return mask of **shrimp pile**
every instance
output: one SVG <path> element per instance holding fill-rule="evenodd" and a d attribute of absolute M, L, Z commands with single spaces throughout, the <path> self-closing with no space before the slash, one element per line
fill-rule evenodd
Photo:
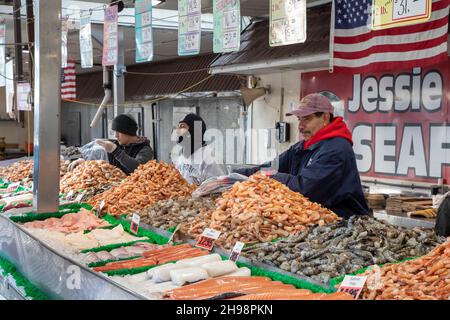
<path fill-rule="evenodd" d="M 292 233 L 305 230 L 309 226 L 316 224 L 322 225 L 333 222 L 339 219 L 336 214 L 316 203 L 310 201 L 302 195 L 291 190 L 286 186 L 262 174 L 255 174 L 247 181 L 235 184 L 232 188 L 216 200 L 216 209 L 211 215 L 211 221 L 208 227 L 223 232 L 217 242 L 217 243 L 225 248 L 231 248 L 237 240 L 247 244 L 257 242 L 269 242 L 280 237 L 285 237 Z M 193 222 L 189 228 L 191 236 L 197 236 L 197 231 L 201 231 Z M 199 225 L 204 225 L 204 221 L 197 220 Z"/>
<path fill-rule="evenodd" d="M 24 160 L 16 162 L 9 166 L 0 169 L 0 179 L 10 182 L 29 182 L 33 179 L 34 167 L 34 160 Z M 68 164 L 71 162 L 62 161 L 61 159 L 60 164 L 60 175 L 61 177 L 67 173 L 68 169 Z"/>
<path fill-rule="evenodd" d="M 443 244 L 437 247 L 428 254 L 420 258 L 402 263 L 385 265 L 382 267 L 374 267 L 364 273 L 368 276 L 367 285 L 362 294 L 362 299 L 391 300 L 446 300 L 450 299 L 450 239 Z"/>
<path fill-rule="evenodd" d="M 67 193 L 71 191 L 77 192 L 82 190 L 93 195 L 101 191 L 108 189 L 114 184 L 120 183 L 127 176 L 121 170 L 116 167 L 111 165 L 106 161 L 89 160 L 84 162 L 79 165 L 72 171 L 67 173 L 61 180 L 60 185 L 60 189 L 62 193 Z"/>
<path fill-rule="evenodd" d="M 140 211 L 147 208 L 156 202 L 165 199 L 184 197 L 190 195 L 196 186 L 191 185 L 183 178 L 178 170 L 172 165 L 153 160 L 141 165 L 119 185 L 112 188 L 92 198 L 89 203 L 98 211 L 103 200 L 105 204 L 101 211 L 114 215 L 127 214 Z"/>

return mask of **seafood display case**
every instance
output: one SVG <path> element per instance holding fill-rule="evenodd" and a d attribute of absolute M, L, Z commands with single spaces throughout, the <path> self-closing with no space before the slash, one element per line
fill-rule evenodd
<path fill-rule="evenodd" d="M 89 300 L 100 300 L 104 299 L 113 300 L 138 300 L 144 298 L 138 294 L 111 281 L 106 277 L 99 273 L 94 272 L 69 258 L 62 255 L 37 239 L 20 226 L 14 223 L 6 217 L 0 216 L 0 251 L 3 257 L 7 259 L 17 266 L 21 273 L 28 279 L 34 283 L 46 294 L 51 298 L 56 299 Z"/>

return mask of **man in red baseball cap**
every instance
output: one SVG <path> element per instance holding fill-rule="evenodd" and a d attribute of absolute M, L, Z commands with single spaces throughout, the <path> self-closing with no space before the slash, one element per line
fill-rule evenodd
<path fill-rule="evenodd" d="M 347 218 L 355 214 L 368 214 L 368 207 L 364 197 L 354 152 L 352 148 L 352 135 L 342 118 L 333 116 L 334 109 L 329 99 L 319 93 L 312 93 L 301 99 L 298 108 L 285 115 L 290 116 L 297 116 L 299 123 L 298 127 L 303 139 L 278 157 L 278 172 L 271 177 L 283 183 L 293 190 L 301 193 L 315 202 L 320 203 L 342 217 Z M 237 170 L 236 172 L 249 176 L 264 167 L 271 166 L 272 162 L 255 168 Z"/>

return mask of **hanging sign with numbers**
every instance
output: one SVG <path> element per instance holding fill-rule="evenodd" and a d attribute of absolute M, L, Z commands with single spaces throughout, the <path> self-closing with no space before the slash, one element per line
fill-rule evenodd
<path fill-rule="evenodd" d="M 241 20 L 240 9 L 240 0 L 214 0 L 213 11 L 214 26 L 213 47 L 214 53 L 230 52 L 235 51 L 239 51 L 240 47 Z"/>
<path fill-rule="evenodd" d="M 152 21 L 152 0 L 137 0 L 135 3 L 135 30 L 136 52 L 136 61 L 137 63 L 152 61 L 153 57 L 153 44 Z"/>
<path fill-rule="evenodd" d="M 348 293 L 353 296 L 355 300 L 357 299 L 364 287 L 367 277 L 365 276 L 345 276 L 343 281 L 340 286 L 338 290 L 338 292 L 344 292 Z"/>
<path fill-rule="evenodd" d="M 103 42 L 103 51 L 102 66 L 112 66 L 118 63 L 118 5 L 112 5 L 105 9 L 104 19 Z"/>
<path fill-rule="evenodd" d="M 61 20 L 61 65 L 62 69 L 67 67 L 68 53 L 67 47 L 68 43 L 68 30 L 69 32 L 68 18 L 66 17 Z"/>
<path fill-rule="evenodd" d="M 0 27 L 0 87 L 4 87 L 6 83 L 5 81 L 6 67 L 5 69 L 6 63 L 6 24 L 1 22 Z"/>
<path fill-rule="evenodd" d="M 185 55 L 194 55 L 200 53 L 201 33 L 201 0 L 178 0 L 179 25 L 178 32 L 178 55 L 182 56 Z"/>
<path fill-rule="evenodd" d="M 212 250 L 214 243 L 219 237 L 221 233 L 220 231 L 217 231 L 213 229 L 206 228 L 197 240 L 196 247 L 202 248 L 208 250 Z"/>
<path fill-rule="evenodd" d="M 372 29 L 377 30 L 422 23 L 427 21 L 430 19 L 432 10 L 432 0 L 372 0 Z"/>
<path fill-rule="evenodd" d="M 86 16 L 82 16 L 80 20 L 80 29 L 79 38 L 80 44 L 81 64 L 82 68 L 93 68 L 93 47 L 92 40 L 91 23 L 91 19 L 90 14 Z"/>
<path fill-rule="evenodd" d="M 271 47 L 305 42 L 306 38 L 306 0 L 271 0 L 270 24 L 269 43 Z"/>

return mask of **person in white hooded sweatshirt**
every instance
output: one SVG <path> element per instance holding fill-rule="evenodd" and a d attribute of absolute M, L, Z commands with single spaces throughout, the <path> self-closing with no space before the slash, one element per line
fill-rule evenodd
<path fill-rule="evenodd" d="M 180 121 L 176 131 L 178 138 L 178 145 L 181 149 L 179 154 L 174 160 L 174 164 L 184 178 L 190 183 L 200 184 L 209 178 L 224 175 L 225 173 L 212 154 L 213 150 L 204 142 L 204 136 L 206 129 L 206 125 L 203 119 L 199 116 L 195 114 L 187 114 L 184 119 Z"/>

